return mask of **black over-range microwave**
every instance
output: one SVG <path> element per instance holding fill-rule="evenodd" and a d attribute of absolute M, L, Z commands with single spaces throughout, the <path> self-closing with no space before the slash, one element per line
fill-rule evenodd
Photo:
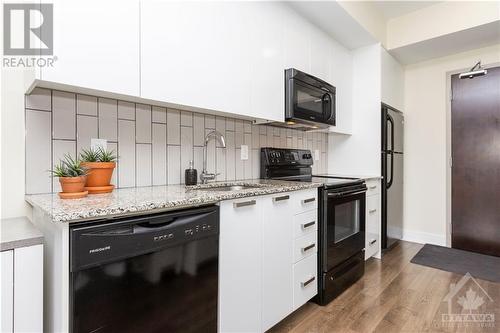
<path fill-rule="evenodd" d="M 318 128 L 324 128 L 336 125 L 336 88 L 330 84 L 320 79 L 293 68 L 285 69 L 285 116 L 286 124 L 293 128 L 296 123 L 302 127 L 313 129 Z"/>

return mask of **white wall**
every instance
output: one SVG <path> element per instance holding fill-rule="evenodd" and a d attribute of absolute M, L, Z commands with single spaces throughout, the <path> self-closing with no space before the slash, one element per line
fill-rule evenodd
<path fill-rule="evenodd" d="M 387 52 L 384 48 L 381 48 L 381 96 L 382 102 L 391 106 L 403 112 L 404 102 L 404 69 L 402 65 Z"/>
<path fill-rule="evenodd" d="M 1 96 L 0 125 L 1 123 L 1 177 L 0 181 L 1 189 L 1 218 L 21 216 L 31 216 L 31 211 L 29 206 L 24 200 L 25 187 L 24 184 L 25 175 L 24 171 L 25 161 L 25 147 L 24 140 L 25 136 L 24 119 L 24 99 L 25 75 L 34 74 L 30 71 L 26 71 L 18 69 L 2 69 L 1 76 L 2 83 Z"/>
<path fill-rule="evenodd" d="M 380 158 L 380 127 L 381 73 L 380 43 L 353 50 L 353 68 L 352 73 L 353 77 L 352 100 L 352 135 L 329 134 L 329 147 L 328 172 L 338 174 L 381 175 Z"/>
<path fill-rule="evenodd" d="M 481 59 L 483 64 L 492 64 L 500 62 L 500 45 L 479 49 L 412 65 L 405 68 L 405 173 L 404 204 L 404 239 L 446 245 L 447 222 L 447 175 L 449 171 L 447 147 L 447 108 L 449 96 L 447 81 L 451 72 L 468 69 Z"/>

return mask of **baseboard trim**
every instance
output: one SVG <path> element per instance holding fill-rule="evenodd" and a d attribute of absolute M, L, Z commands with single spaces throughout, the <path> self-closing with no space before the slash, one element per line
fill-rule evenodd
<path fill-rule="evenodd" d="M 403 230 L 402 235 L 402 240 L 423 244 L 430 244 L 442 246 L 446 246 L 446 235 L 435 234 L 431 233 L 417 231 Z"/>

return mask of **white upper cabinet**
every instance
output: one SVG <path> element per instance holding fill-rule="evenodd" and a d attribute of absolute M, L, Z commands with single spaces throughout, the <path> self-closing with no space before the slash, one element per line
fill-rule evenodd
<path fill-rule="evenodd" d="M 80 1 L 54 0 L 53 4 L 54 44 L 54 55 L 57 59 L 52 67 L 43 67 L 38 79 L 116 93 L 139 96 L 139 1 Z"/>
<path fill-rule="evenodd" d="M 310 50 L 311 40 L 310 42 L 311 26 L 295 13 L 290 10 L 285 17 L 285 36 L 284 34 L 285 42 L 285 69 L 294 68 L 309 74 L 310 70 L 311 57 Z"/>

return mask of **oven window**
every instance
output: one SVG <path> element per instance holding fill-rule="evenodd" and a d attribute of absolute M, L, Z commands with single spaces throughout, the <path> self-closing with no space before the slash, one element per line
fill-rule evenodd
<path fill-rule="evenodd" d="M 360 200 L 355 200 L 340 204 L 335 205 L 335 211 L 334 242 L 338 243 L 347 238 L 359 232 L 360 232 L 360 221 L 359 210 Z"/>

